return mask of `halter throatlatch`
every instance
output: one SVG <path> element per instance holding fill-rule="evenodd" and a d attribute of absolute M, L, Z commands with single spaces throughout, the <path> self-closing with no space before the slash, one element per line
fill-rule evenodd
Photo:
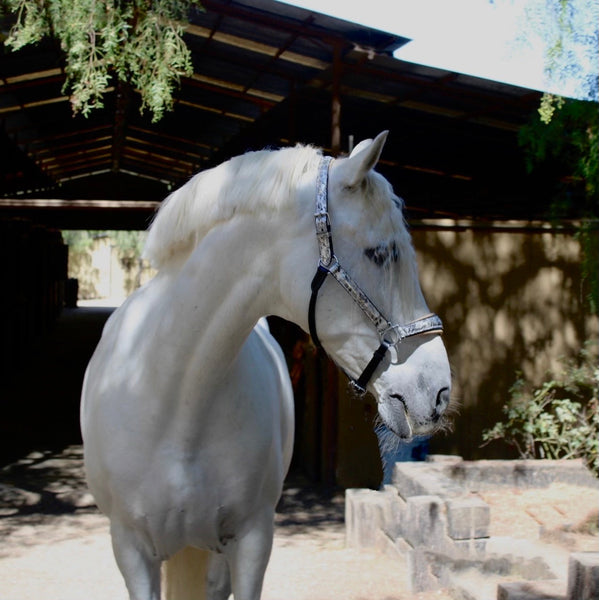
<path fill-rule="evenodd" d="M 316 319 L 315 310 L 319 291 L 328 275 L 332 276 L 350 296 L 376 328 L 381 342 L 364 370 L 357 380 L 350 378 L 350 384 L 358 394 L 364 394 L 368 384 L 389 349 L 396 346 L 406 338 L 424 334 L 441 333 L 443 328 L 441 319 L 436 314 L 431 314 L 404 325 L 390 322 L 374 304 L 366 294 L 342 267 L 334 253 L 330 220 L 328 212 L 328 177 L 332 157 L 322 157 L 317 177 L 315 221 L 316 233 L 319 250 L 319 264 L 311 285 L 311 294 L 308 317 L 310 334 L 316 346 L 322 348 L 316 329 Z"/>

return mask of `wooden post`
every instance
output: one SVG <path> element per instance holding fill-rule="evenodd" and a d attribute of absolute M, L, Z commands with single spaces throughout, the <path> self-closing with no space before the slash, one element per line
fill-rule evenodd
<path fill-rule="evenodd" d="M 336 480 L 338 447 L 338 433 L 339 421 L 338 409 L 339 395 L 338 391 L 339 385 L 339 376 L 338 369 L 334 362 L 330 359 L 325 357 L 324 359 L 326 366 L 323 373 L 326 381 L 323 391 L 322 414 L 322 465 L 321 470 L 323 483 L 328 486 L 335 486 L 337 482 Z"/>
<path fill-rule="evenodd" d="M 114 118 L 111 169 L 115 173 L 120 171 L 124 145 L 125 143 L 128 110 L 131 102 L 132 88 L 130 84 L 123 82 L 119 80 L 116 89 L 116 105 Z"/>
<path fill-rule="evenodd" d="M 289 111 L 288 115 L 289 119 L 288 124 L 288 136 L 290 145 L 294 145 L 296 143 L 297 139 L 296 120 L 297 122 L 297 96 L 295 80 L 291 82 L 289 97 Z"/>
<path fill-rule="evenodd" d="M 341 57 L 341 45 L 337 43 L 333 47 L 332 98 L 331 115 L 332 119 L 331 124 L 331 147 L 332 153 L 335 157 L 340 153 L 341 147 L 341 132 L 340 128 L 341 112 L 341 103 L 340 86 L 342 70 Z"/>

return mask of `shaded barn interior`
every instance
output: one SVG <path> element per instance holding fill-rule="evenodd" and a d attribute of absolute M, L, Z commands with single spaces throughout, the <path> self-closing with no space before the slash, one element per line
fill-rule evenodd
<path fill-rule="evenodd" d="M 11 265 L 2 302 L 3 353 L 2 371 L 8 382 L 1 405 L 6 418 L 2 432 L 7 453 L 16 447 L 14 441 L 53 438 L 41 432 L 64 426 L 68 438 L 77 437 L 78 382 L 65 384 L 66 393 L 57 392 L 55 378 L 44 379 L 30 366 L 42 364 L 47 353 L 60 355 L 45 345 L 49 331 L 60 335 L 60 328 L 77 325 L 54 322 L 64 303 L 65 250 L 54 231 L 70 229 L 145 229 L 160 200 L 195 173 L 248 150 L 302 143 L 316 144 L 333 154 L 345 153 L 355 144 L 387 128 L 391 131 L 379 168 L 406 202 L 408 220 L 415 226 L 427 219 L 466 219 L 485 222 L 510 219 L 535 220 L 547 217 L 548 201 L 563 175 L 558 169 L 527 175 L 517 132 L 538 108 L 539 92 L 393 59 L 392 52 L 410 40 L 270 0 L 203 0 L 203 8 L 192 13 L 184 38 L 192 52 L 194 72 L 176 92 L 174 110 L 157 123 L 139 112 L 140 96 L 131 86 L 115 80 L 105 99 L 105 109 L 74 117 L 64 88 L 64 61 L 56 41 L 49 40 L 13 53 L 3 47 L 0 64 L 0 217 L 3 261 Z M 312 399 L 298 408 L 298 442 L 306 469 L 312 477 L 334 483 L 337 469 L 338 374 L 322 357 L 306 361 L 301 388 Z M 273 323 L 293 367 L 295 350 L 305 357 L 310 347 L 306 338 L 294 327 Z M 102 315 L 92 315 L 92 335 L 98 335 Z M 371 440 L 363 452 L 374 461 L 376 449 Z M 370 419 L 373 407 L 367 404 L 359 409 Z M 4 17 L 2 31 L 10 26 L 10 18 Z M 36 244 L 40 236 L 48 238 L 42 246 Z M 85 361 L 71 369 L 78 374 Z"/>
<path fill-rule="evenodd" d="M 152 207 L 142 201 L 158 201 L 196 172 L 244 151 L 301 142 L 319 145 L 334 154 L 348 150 L 352 139 L 357 142 L 387 128 L 391 131 L 380 169 L 407 201 L 410 216 L 432 215 L 531 218 L 545 215 L 548 190 L 560 175 L 531 179 L 525 171 L 516 133 L 538 106 L 539 92 L 395 60 L 391 53 L 409 40 L 270 0 L 223 1 L 206 0 L 203 11 L 193 11 L 185 39 L 193 55 L 194 75 L 185 79 L 176 94 L 174 110 L 157 123 L 139 112 L 140 96 L 128 85 L 115 81 L 105 98 L 105 109 L 73 117 L 69 100 L 64 91 L 64 61 L 56 42 L 49 40 L 14 53 L 3 48 L 0 94 L 1 144 L 0 178 L 3 214 L 30 214 L 25 199 L 70 200 L 60 205 L 48 202 L 30 206 L 38 220 L 60 228 L 145 228 Z M 104 206 L 90 200 L 130 201 Z"/>

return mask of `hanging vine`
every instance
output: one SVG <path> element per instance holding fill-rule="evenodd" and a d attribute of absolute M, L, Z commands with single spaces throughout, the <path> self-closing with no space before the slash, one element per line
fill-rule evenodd
<path fill-rule="evenodd" d="M 103 98 L 111 84 L 113 76 L 132 85 L 139 91 L 142 101 L 141 111 L 149 110 L 153 121 L 160 121 L 165 111 L 172 110 L 174 92 L 182 77 L 193 74 L 191 55 L 182 37 L 190 9 L 201 6 L 198 0 L 3 0 L 5 12 L 13 14 L 16 20 L 4 44 L 15 51 L 27 45 L 36 43 L 48 36 L 56 38 L 65 54 L 66 82 L 62 92 L 69 94 L 73 111 L 87 116 L 94 109 L 103 107 Z"/>

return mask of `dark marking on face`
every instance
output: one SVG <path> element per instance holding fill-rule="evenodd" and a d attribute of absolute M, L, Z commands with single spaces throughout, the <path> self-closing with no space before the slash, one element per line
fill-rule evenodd
<path fill-rule="evenodd" d="M 387 245 L 381 244 L 374 248 L 368 248 L 363 251 L 366 257 L 380 267 L 381 267 L 390 261 L 395 262 L 399 259 L 399 251 L 395 241 L 393 241 Z"/>

